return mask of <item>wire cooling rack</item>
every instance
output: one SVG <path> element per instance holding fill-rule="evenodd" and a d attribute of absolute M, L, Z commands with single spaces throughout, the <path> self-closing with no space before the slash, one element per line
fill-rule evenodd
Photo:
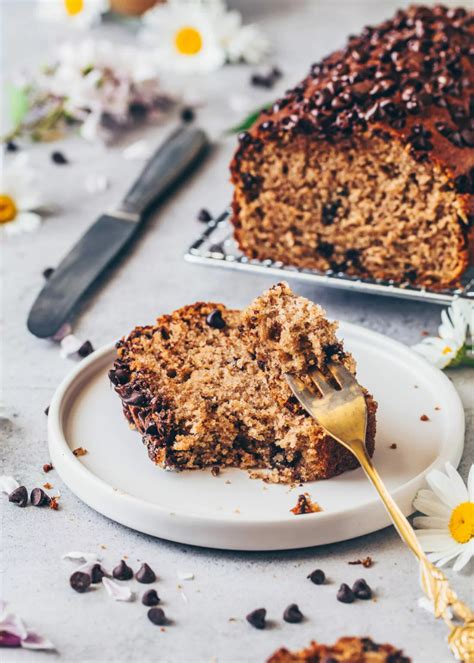
<path fill-rule="evenodd" d="M 376 294 L 444 305 L 450 303 L 457 297 L 467 298 L 474 301 L 474 268 L 470 267 L 462 277 L 461 287 L 439 291 L 433 291 L 415 286 L 380 280 L 354 277 L 332 271 L 320 272 L 310 269 L 299 268 L 268 260 L 261 261 L 247 258 L 239 249 L 233 238 L 233 231 L 230 221 L 230 211 L 227 210 L 217 218 L 209 222 L 205 230 L 191 245 L 184 256 L 187 261 L 209 266 L 257 274 L 274 276 L 280 280 L 291 278 L 316 285 L 336 288 L 370 294 Z"/>

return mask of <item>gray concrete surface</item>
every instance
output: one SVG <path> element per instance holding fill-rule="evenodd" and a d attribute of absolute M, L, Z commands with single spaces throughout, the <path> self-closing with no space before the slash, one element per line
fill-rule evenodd
<path fill-rule="evenodd" d="M 62 494 L 60 511 L 15 508 L 2 499 L 1 590 L 14 610 L 57 644 L 57 654 L 3 649 L 0 658 L 7 663 L 27 661 L 135 662 L 261 662 L 279 646 L 301 647 L 314 638 L 328 642 L 346 634 L 365 635 L 403 647 L 416 663 L 443 663 L 451 660 L 444 640 L 446 627 L 416 606 L 420 594 L 415 564 L 392 528 L 344 543 L 295 552 L 245 554 L 193 548 L 144 536 L 107 520 L 82 504 L 52 472 L 46 478 L 40 469 L 48 459 L 44 410 L 60 380 L 71 370 L 74 361 L 61 359 L 56 345 L 30 336 L 24 328 L 28 310 L 41 285 L 43 268 L 54 266 L 100 212 L 117 202 L 141 165 L 123 159 L 120 148 L 141 134 L 136 133 L 108 150 L 72 138 L 59 144 L 72 163 L 61 169 L 50 162 L 50 144 L 31 147 L 31 159 L 41 170 L 56 213 L 46 219 L 39 233 L 5 242 L 2 251 L 3 330 L 1 334 L 3 399 L 11 418 L 1 428 L 1 473 L 12 474 L 30 487 L 49 480 Z M 203 205 L 217 214 L 229 201 L 228 164 L 235 142 L 233 137 L 219 142 L 207 163 L 153 218 L 130 254 L 85 307 L 74 328 L 97 347 L 128 332 L 136 324 L 150 322 L 158 314 L 195 300 L 221 300 L 233 307 L 243 306 L 271 283 L 271 279 L 212 270 L 183 263 L 182 252 L 203 227 L 194 218 Z M 237 91 L 253 95 L 257 104 L 265 101 L 305 74 L 309 63 L 344 41 L 345 35 L 391 14 L 398 3 L 380 0 L 338 1 L 267 0 L 241 3 L 247 20 L 258 19 L 275 44 L 275 60 L 286 74 L 278 89 L 269 94 L 249 89 L 247 67 L 227 67 L 199 83 L 207 102 L 199 112 L 199 123 L 215 136 L 240 117 L 229 108 L 229 97 Z M 74 550 L 101 551 L 109 567 L 126 554 L 135 568 L 140 560 L 147 560 L 161 576 L 157 586 L 165 609 L 175 623 L 164 632 L 150 624 L 140 603 L 114 604 L 102 590 L 79 596 L 67 586 L 71 565 L 60 560 L 63 552 Z M 322 303 L 332 317 L 345 319 L 411 344 L 419 340 L 422 331 L 436 332 L 440 311 L 439 307 L 295 285 L 296 290 Z M 39 64 L 48 48 L 67 34 L 63 28 L 41 24 L 35 19 L 32 1 L 3 1 L 3 77 L 20 67 Z M 472 371 L 460 370 L 449 373 L 466 406 L 468 428 L 461 470 L 465 478 L 473 457 L 472 404 Z M 343 605 L 334 600 L 337 584 L 364 575 L 375 589 L 378 601 Z M 275 626 L 259 633 L 242 619 L 250 609 L 265 605 Z M 109 175 L 111 188 L 93 197 L 84 192 L 83 177 L 92 171 Z M 458 576 L 447 570 L 454 586 L 465 600 L 473 599 L 472 565 Z M 286 624 L 280 619 L 285 606 L 296 601 L 308 619 L 301 625 Z M 189 603 L 184 602 L 177 586 L 176 569 L 192 570 L 196 580 L 183 584 Z M 331 583 L 321 587 L 312 586 L 305 576 L 316 567 L 324 568 Z M 131 35 L 124 26 L 108 25 L 95 33 L 126 41 Z M 377 563 L 366 571 L 346 562 L 370 554 Z M 169 127 L 142 132 L 157 144 Z"/>

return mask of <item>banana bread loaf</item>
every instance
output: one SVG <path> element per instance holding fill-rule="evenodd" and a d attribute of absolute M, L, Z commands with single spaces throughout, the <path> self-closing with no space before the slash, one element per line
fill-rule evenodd
<path fill-rule="evenodd" d="M 237 242 L 248 257 L 262 260 L 269 259 L 300 267 L 417 285 L 435 289 L 457 285 L 468 264 L 468 239 L 473 237 L 474 195 L 474 30 L 473 13 L 460 8 L 414 6 L 376 27 L 366 27 L 359 36 L 350 36 L 347 46 L 313 65 L 308 76 L 269 109 L 262 112 L 251 130 L 239 135 L 240 144 L 230 167 L 234 189 L 232 218 Z"/>
<path fill-rule="evenodd" d="M 124 414 L 132 426 L 141 433 L 151 459 L 162 467 L 175 470 L 222 466 L 269 470 L 265 475 L 268 481 L 281 482 L 307 481 L 331 477 L 358 465 L 353 456 L 325 433 L 298 404 L 285 381 L 275 368 L 279 360 L 270 359 L 270 348 L 255 338 L 255 316 L 273 315 L 281 330 L 281 351 L 285 350 L 289 332 L 299 333 L 290 319 L 298 306 L 304 319 L 299 321 L 307 339 L 304 352 L 314 364 L 323 368 L 328 358 L 342 362 L 352 372 L 355 368 L 354 361 L 343 349 L 335 334 L 336 324 L 328 322 L 318 306 L 294 295 L 285 284 L 280 284 L 259 299 L 245 312 L 226 309 L 222 304 L 196 303 L 159 318 L 154 326 L 138 327 L 126 338 L 118 343 L 118 357 L 109 376 L 122 402 Z M 376 402 L 367 393 L 368 419 L 367 448 L 372 455 L 374 447 Z M 259 358 L 258 352 L 265 353 L 265 362 Z"/>
<path fill-rule="evenodd" d="M 269 658 L 267 663 L 368 663 L 410 663 L 411 659 L 403 655 L 402 651 L 388 644 L 376 644 L 369 638 L 345 637 L 340 639 L 333 645 L 324 645 L 314 642 L 306 649 L 295 652 L 291 652 L 284 648 L 277 651 Z"/>

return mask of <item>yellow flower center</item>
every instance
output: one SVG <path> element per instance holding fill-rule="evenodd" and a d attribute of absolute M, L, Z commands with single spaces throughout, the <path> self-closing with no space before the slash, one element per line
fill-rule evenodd
<path fill-rule="evenodd" d="M 200 52 L 202 48 L 202 37 L 198 30 L 192 27 L 183 27 L 175 33 L 175 46 L 177 50 L 181 55 L 192 56 Z"/>
<path fill-rule="evenodd" d="M 459 543 L 464 544 L 469 542 L 474 536 L 474 502 L 465 502 L 458 505 L 452 512 L 449 524 L 449 529 L 452 537 Z"/>
<path fill-rule="evenodd" d="M 84 0 L 64 0 L 64 4 L 66 11 L 70 16 L 74 16 L 82 12 L 84 7 Z"/>
<path fill-rule="evenodd" d="M 445 355 L 446 355 L 452 352 L 452 348 L 448 346 L 447 345 L 444 349 L 443 347 L 442 354 Z"/>
<path fill-rule="evenodd" d="M 16 218 L 17 210 L 14 200 L 9 196 L 5 194 L 0 194 L 0 224 L 4 224 L 12 221 Z"/>

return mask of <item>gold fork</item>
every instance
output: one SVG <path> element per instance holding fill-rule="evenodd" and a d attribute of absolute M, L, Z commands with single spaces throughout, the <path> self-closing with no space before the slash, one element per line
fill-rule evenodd
<path fill-rule="evenodd" d="M 308 373 L 312 383 L 310 388 L 299 378 L 289 373 L 285 376 L 292 391 L 301 404 L 311 416 L 315 418 L 326 432 L 350 451 L 357 459 L 382 500 L 387 511 L 400 536 L 419 561 L 422 587 L 433 604 L 435 618 L 443 618 L 450 630 L 448 638 L 449 645 L 456 659 L 468 663 L 474 663 L 474 614 L 467 605 L 460 601 L 449 585 L 445 575 L 433 564 L 427 558 L 410 524 L 391 496 L 374 466 L 365 446 L 367 415 L 364 393 L 352 374 L 339 363 L 331 362 L 328 367 L 331 375 L 324 375 L 318 368 Z"/>

